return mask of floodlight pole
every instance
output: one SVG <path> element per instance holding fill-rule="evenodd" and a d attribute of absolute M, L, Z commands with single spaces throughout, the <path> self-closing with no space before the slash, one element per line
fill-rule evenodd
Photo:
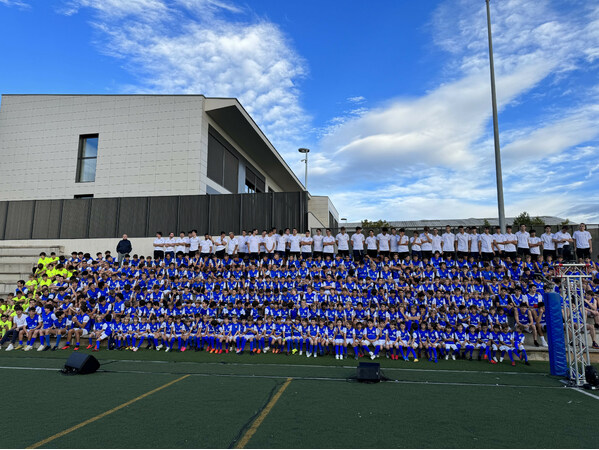
<path fill-rule="evenodd" d="M 496 175 L 497 193 L 498 204 L 499 224 L 502 233 L 505 233 L 506 229 L 504 205 L 503 188 L 501 163 L 500 146 L 498 125 L 497 108 L 494 67 L 491 25 L 490 10 L 490 0 L 486 0 L 486 1 L 488 36 L 489 47 L 490 69 L 492 101 L 493 117 L 494 139 Z"/>
<path fill-rule="evenodd" d="M 305 179 L 304 183 L 306 191 L 308 190 L 308 184 L 307 186 L 308 176 L 308 153 L 311 151 L 307 148 L 301 148 L 297 151 L 305 155 L 305 158 L 301 160 L 303 161 L 301 162 L 305 162 Z"/>

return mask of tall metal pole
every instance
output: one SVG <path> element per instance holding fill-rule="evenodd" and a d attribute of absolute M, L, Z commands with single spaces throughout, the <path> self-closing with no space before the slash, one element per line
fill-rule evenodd
<path fill-rule="evenodd" d="M 486 0 L 488 34 L 489 48 L 490 68 L 493 115 L 494 141 L 495 155 L 496 174 L 497 192 L 499 223 L 502 233 L 505 233 L 506 229 L 504 206 L 503 188 L 501 164 L 500 146 L 498 125 L 497 108 L 494 67 L 493 51 L 491 25 L 490 10 L 490 0 Z"/>
<path fill-rule="evenodd" d="M 308 190 L 308 153 L 307 151 L 305 154 L 305 186 L 307 192 Z"/>

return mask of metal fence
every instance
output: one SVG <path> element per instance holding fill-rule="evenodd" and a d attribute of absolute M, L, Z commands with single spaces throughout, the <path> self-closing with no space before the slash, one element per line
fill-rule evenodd
<path fill-rule="evenodd" d="M 102 198 L 80 199 L 10 201 L 0 201 L 0 240 L 46 239 L 107 238 L 119 237 L 125 233 L 132 237 L 152 236 L 157 231 L 176 233 L 196 229 L 202 234 L 206 232 L 214 235 L 224 231 L 238 234 L 243 230 L 257 229 L 293 227 L 304 230 L 307 226 L 307 194 L 303 192 L 271 192 L 256 194 L 195 195 L 185 196 Z"/>

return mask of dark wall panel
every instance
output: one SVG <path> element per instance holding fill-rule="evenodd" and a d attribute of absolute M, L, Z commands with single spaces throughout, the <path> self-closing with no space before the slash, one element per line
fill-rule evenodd
<path fill-rule="evenodd" d="M 197 230 L 199 235 L 205 234 L 208 229 L 208 196 L 180 196 L 178 231 L 189 231 L 193 229 Z"/>
<path fill-rule="evenodd" d="M 117 225 L 119 202 L 119 198 L 93 198 L 91 204 L 91 208 L 89 228 L 89 238 L 114 238 L 117 231 Z"/>
<path fill-rule="evenodd" d="M 4 239 L 5 226 L 7 215 L 7 211 L 9 203 L 10 202 L 4 201 L 0 201 L 0 239 Z"/>
<path fill-rule="evenodd" d="M 62 211 L 62 200 L 38 200 L 35 205 L 32 238 L 35 239 L 57 239 L 60 235 L 60 227 Z"/>
<path fill-rule="evenodd" d="M 72 239 L 88 237 L 88 227 L 91 199 L 71 199 L 63 201 L 62 222 L 61 221 L 60 237 Z"/>
<path fill-rule="evenodd" d="M 10 202 L 8 206 L 5 233 L 5 239 L 30 239 L 33 221 L 35 201 L 20 201 L 16 202 Z"/>
<path fill-rule="evenodd" d="M 216 195 L 210 196 L 209 231 L 212 235 L 216 235 L 223 231 L 227 232 L 232 231 L 238 233 L 240 232 L 239 228 L 240 210 L 241 203 L 240 194 L 233 194 L 231 195 Z"/>
<path fill-rule="evenodd" d="M 149 214 L 149 235 L 154 235 L 156 231 L 162 231 L 165 237 L 167 236 L 169 232 L 174 232 L 177 237 L 179 232 L 177 228 L 177 214 L 178 196 L 169 196 L 167 197 L 150 197 Z"/>
<path fill-rule="evenodd" d="M 155 233 L 152 231 L 149 235 L 146 228 L 147 220 L 147 213 L 148 197 L 136 197 L 132 198 L 120 198 L 120 204 L 116 238 L 124 234 L 128 234 L 129 237 L 140 237 L 151 236 Z"/>
<path fill-rule="evenodd" d="M 242 227 L 248 230 L 248 231 L 256 227 L 260 232 L 273 226 L 272 211 L 271 194 L 267 193 L 262 193 L 260 194 L 252 194 L 244 195 L 242 207 Z"/>

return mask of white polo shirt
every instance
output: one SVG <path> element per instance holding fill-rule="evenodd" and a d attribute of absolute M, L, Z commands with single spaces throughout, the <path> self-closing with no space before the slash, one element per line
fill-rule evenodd
<path fill-rule="evenodd" d="M 374 236 L 367 236 L 365 240 L 367 247 L 368 250 L 377 250 L 377 238 Z"/>
<path fill-rule="evenodd" d="M 268 235 L 264 238 L 265 250 L 268 253 L 274 253 L 274 252 L 276 248 L 276 237 L 275 235 L 269 236 Z"/>
<path fill-rule="evenodd" d="M 458 244 L 457 249 L 458 251 L 463 252 L 467 252 L 468 250 L 469 234 L 463 233 L 457 233 L 456 236 L 456 240 Z"/>
<path fill-rule="evenodd" d="M 518 241 L 518 248 L 525 248 L 523 249 L 529 248 L 529 240 L 530 236 L 529 232 L 525 232 L 519 231 L 515 233 L 515 235 Z"/>
<path fill-rule="evenodd" d="M 358 250 L 360 251 L 364 249 L 364 245 L 365 239 L 364 235 L 361 233 L 354 233 L 351 238 L 353 250 Z"/>
<path fill-rule="evenodd" d="M 166 252 L 170 252 L 174 251 L 176 240 L 174 237 L 172 238 L 169 237 L 164 240 L 164 243 L 167 245 L 163 248 Z"/>
<path fill-rule="evenodd" d="M 379 233 L 376 237 L 376 241 L 378 242 L 380 251 L 389 251 L 390 249 L 390 245 L 391 235 L 387 234 Z"/>
<path fill-rule="evenodd" d="M 276 245 L 276 251 L 281 252 L 285 252 L 288 239 L 287 238 L 288 235 L 284 234 L 282 235 L 277 235 L 276 240 L 277 244 Z"/>
<path fill-rule="evenodd" d="M 200 242 L 201 253 L 211 253 L 213 244 L 212 243 L 210 240 L 206 239 L 205 239 Z"/>
<path fill-rule="evenodd" d="M 234 254 L 235 250 L 235 247 L 239 245 L 239 239 L 236 237 L 232 237 L 234 238 L 229 238 L 227 249 L 227 253 L 230 255 Z"/>
<path fill-rule="evenodd" d="M 456 238 L 454 233 L 449 232 L 445 232 L 441 237 L 443 245 L 443 251 L 446 252 L 454 252 L 455 250 L 455 242 Z"/>
<path fill-rule="evenodd" d="M 586 249 L 590 248 L 590 242 L 592 238 L 590 232 L 586 231 L 587 230 L 583 231 L 577 230 L 573 233 L 573 240 L 574 238 L 576 244 L 576 248 L 582 249 Z"/>
<path fill-rule="evenodd" d="M 301 246 L 301 252 L 305 253 L 309 253 L 312 252 L 312 246 L 313 238 L 311 237 L 306 237 L 305 235 L 301 237 L 301 242 L 305 243 Z"/>
<path fill-rule="evenodd" d="M 493 253 L 493 236 L 489 234 L 485 234 L 479 235 L 479 240 L 481 243 L 481 252 L 486 253 Z"/>
<path fill-rule="evenodd" d="M 503 251 L 505 246 L 502 244 L 501 243 L 502 241 L 503 243 L 505 239 L 503 234 L 499 233 L 494 233 L 492 236 L 496 246 L 500 251 Z"/>
<path fill-rule="evenodd" d="M 347 233 L 341 234 L 343 233 L 338 233 L 336 237 L 337 245 L 338 246 L 338 250 L 349 250 L 349 241 L 350 237 Z"/>
<path fill-rule="evenodd" d="M 507 241 L 517 241 L 517 238 L 515 234 L 511 233 L 505 233 L 504 235 L 503 233 L 504 242 Z M 515 252 L 516 250 L 516 245 L 512 244 L 504 244 L 504 248 L 505 252 Z"/>
<path fill-rule="evenodd" d="M 397 248 L 398 236 L 397 234 L 393 235 L 392 233 L 390 236 L 390 251 L 394 253 L 398 252 Z"/>
<path fill-rule="evenodd" d="M 410 241 L 410 238 L 406 235 L 405 234 L 402 236 L 398 236 L 398 252 L 401 253 L 405 253 L 409 252 L 409 248 L 408 245 Z"/>
<path fill-rule="evenodd" d="M 247 235 L 245 236 L 240 236 L 239 239 L 239 252 L 244 253 L 248 253 L 248 244 L 249 236 Z"/>
<path fill-rule="evenodd" d="M 248 241 L 249 253 L 259 253 L 260 248 L 261 236 L 255 235 L 251 235 L 248 237 Z"/>
<path fill-rule="evenodd" d="M 432 237 L 432 249 L 433 253 L 437 252 L 437 250 L 440 254 L 442 253 L 442 249 L 441 245 L 442 241 L 442 236 L 433 234 Z M 453 250 L 453 245 L 452 248 Z"/>
<path fill-rule="evenodd" d="M 189 238 L 190 247 L 189 248 L 190 251 L 197 251 L 199 248 L 200 237 L 196 236 L 194 237 Z"/>
<path fill-rule="evenodd" d="M 543 233 L 541 236 L 541 240 L 543 244 L 543 248 L 544 250 L 548 250 L 550 251 L 555 250 L 555 244 L 553 241 L 554 237 L 554 233 L 548 232 L 550 233 Z"/>
<path fill-rule="evenodd" d="M 541 242 L 541 238 L 537 237 L 530 237 L 528 243 L 529 243 L 530 253 L 534 255 L 540 255 L 541 251 L 540 246 L 530 247 L 530 244 L 537 244 Z"/>
<path fill-rule="evenodd" d="M 432 251 L 432 243 L 433 242 L 428 242 L 429 238 L 432 241 L 432 234 L 428 233 L 421 233 L 419 237 L 422 243 L 421 246 L 423 251 Z"/>
<path fill-rule="evenodd" d="M 302 238 L 302 236 L 298 234 L 294 235 L 290 235 L 289 237 L 290 249 L 291 252 L 300 252 L 300 242 Z"/>
<path fill-rule="evenodd" d="M 182 237 L 177 237 L 175 241 L 176 243 L 175 252 L 180 252 L 185 253 L 186 251 L 186 240 L 190 239 L 186 237 L 180 238 Z"/>
<path fill-rule="evenodd" d="M 165 248 L 160 245 L 165 243 L 165 242 L 164 238 L 156 238 L 154 241 L 154 250 L 157 251 L 163 251 L 164 249 Z"/>
<path fill-rule="evenodd" d="M 478 244 L 480 236 L 476 233 L 473 233 L 469 235 L 470 248 L 470 252 L 478 252 Z"/>
<path fill-rule="evenodd" d="M 556 240 L 571 239 L 571 236 L 568 232 L 564 233 L 562 231 L 558 231 L 554 236 Z M 557 249 L 561 249 L 565 246 L 568 246 L 570 242 L 561 242 L 557 243 Z"/>
<path fill-rule="evenodd" d="M 313 241 L 313 248 L 314 252 L 322 252 L 323 250 L 323 241 L 324 237 L 322 234 L 320 235 L 317 234 L 312 237 Z"/>
<path fill-rule="evenodd" d="M 334 254 L 335 250 L 335 238 L 332 236 L 324 236 L 323 239 L 323 253 L 326 254 Z M 333 244 L 331 245 L 324 245 L 326 244 Z"/>

